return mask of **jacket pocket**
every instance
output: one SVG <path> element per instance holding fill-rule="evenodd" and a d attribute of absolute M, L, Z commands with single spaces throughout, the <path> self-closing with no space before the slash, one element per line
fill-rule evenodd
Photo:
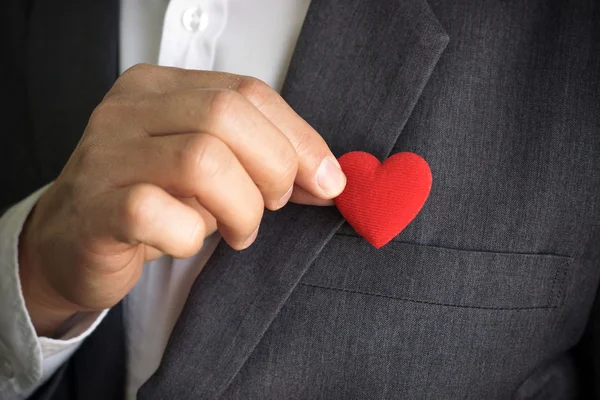
<path fill-rule="evenodd" d="M 361 238 L 353 236 L 335 235 L 302 278 L 301 285 L 386 297 L 406 301 L 455 307 L 490 309 L 533 309 L 554 308 L 562 306 L 568 281 L 569 267 L 572 257 L 547 254 L 530 254 L 472 251 L 460 250 L 393 241 L 377 251 Z"/>

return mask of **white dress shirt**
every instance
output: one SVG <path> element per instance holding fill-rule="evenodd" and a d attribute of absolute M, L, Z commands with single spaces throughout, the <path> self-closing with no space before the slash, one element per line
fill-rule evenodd
<path fill-rule="evenodd" d="M 121 0 L 120 43 L 120 71 L 142 62 L 193 69 L 214 70 L 253 76 L 263 80 L 277 90 L 281 88 L 310 0 Z M 45 188 L 44 187 L 6 212 L 0 219 L 0 400 L 24 399 L 49 378 L 75 351 L 81 343 L 99 324 L 106 312 L 84 314 L 78 322 L 58 340 L 37 337 L 25 307 L 18 275 L 18 240 L 24 221 Z M 171 331 L 181 311 L 193 282 L 200 272 L 220 240 L 220 236 L 215 234 L 206 239 L 201 251 L 191 258 L 183 260 L 165 257 L 147 264 L 138 283 L 126 299 L 124 309 L 128 354 L 127 399 L 134 399 L 138 389 L 154 372 L 158 366 Z"/>

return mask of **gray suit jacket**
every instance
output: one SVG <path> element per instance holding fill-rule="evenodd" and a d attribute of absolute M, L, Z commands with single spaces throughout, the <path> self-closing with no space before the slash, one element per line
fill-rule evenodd
<path fill-rule="evenodd" d="M 237 253 L 222 243 L 197 281 L 173 333 L 159 370 L 140 390 L 139 399 L 509 399 L 567 399 L 593 396 L 598 357 L 599 313 L 594 306 L 600 270 L 600 6 L 593 0 L 547 1 L 403 0 L 313 0 L 298 42 L 282 94 L 287 101 L 323 135 L 337 156 L 352 150 L 364 150 L 382 159 L 401 150 L 421 154 L 431 165 L 433 180 L 431 195 L 417 218 L 389 244 L 377 251 L 354 233 L 335 209 L 293 206 L 265 215 L 257 242 L 250 249 Z M 110 398 L 119 382 L 108 382 L 111 363 L 101 358 L 107 337 L 95 334 L 75 357 L 97 366 L 95 372 L 64 372 L 52 393 L 59 399 L 61 382 L 69 381 L 81 399 Z M 52 124 L 37 129 L 50 135 Z"/>

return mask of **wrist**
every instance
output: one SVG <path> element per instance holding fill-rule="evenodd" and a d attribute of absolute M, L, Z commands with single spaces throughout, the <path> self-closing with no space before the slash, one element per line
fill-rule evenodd
<path fill-rule="evenodd" d="M 77 309 L 66 304 L 47 281 L 41 267 L 39 254 L 36 248 L 34 235 L 36 230 L 32 229 L 34 209 L 23 226 L 19 239 L 18 253 L 19 257 L 19 276 L 22 293 L 28 313 L 38 336 L 53 337 L 58 335 L 63 325 L 77 313 Z"/>

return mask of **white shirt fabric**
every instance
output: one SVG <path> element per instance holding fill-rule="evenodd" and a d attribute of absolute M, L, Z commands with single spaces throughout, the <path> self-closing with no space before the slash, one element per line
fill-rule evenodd
<path fill-rule="evenodd" d="M 120 72 L 135 64 L 143 62 L 184 68 L 222 71 L 260 78 L 277 90 L 281 88 L 310 0 L 121 0 L 120 43 Z M 18 238 L 25 220 L 45 189 L 44 187 L 6 212 L 0 219 L 0 400 L 24 399 L 49 378 L 77 349 L 81 343 L 100 323 L 106 312 L 80 314 L 76 321 L 59 340 L 37 337 L 26 309 L 20 286 L 18 271 Z M 183 260 L 164 257 L 145 266 L 140 280 L 126 299 L 124 311 L 128 354 L 127 379 L 127 399 L 134 399 L 138 388 L 156 371 L 173 327 L 181 311 L 193 282 L 204 266 L 220 240 L 220 236 L 215 234 L 206 239 L 201 251 L 191 258 Z"/>

